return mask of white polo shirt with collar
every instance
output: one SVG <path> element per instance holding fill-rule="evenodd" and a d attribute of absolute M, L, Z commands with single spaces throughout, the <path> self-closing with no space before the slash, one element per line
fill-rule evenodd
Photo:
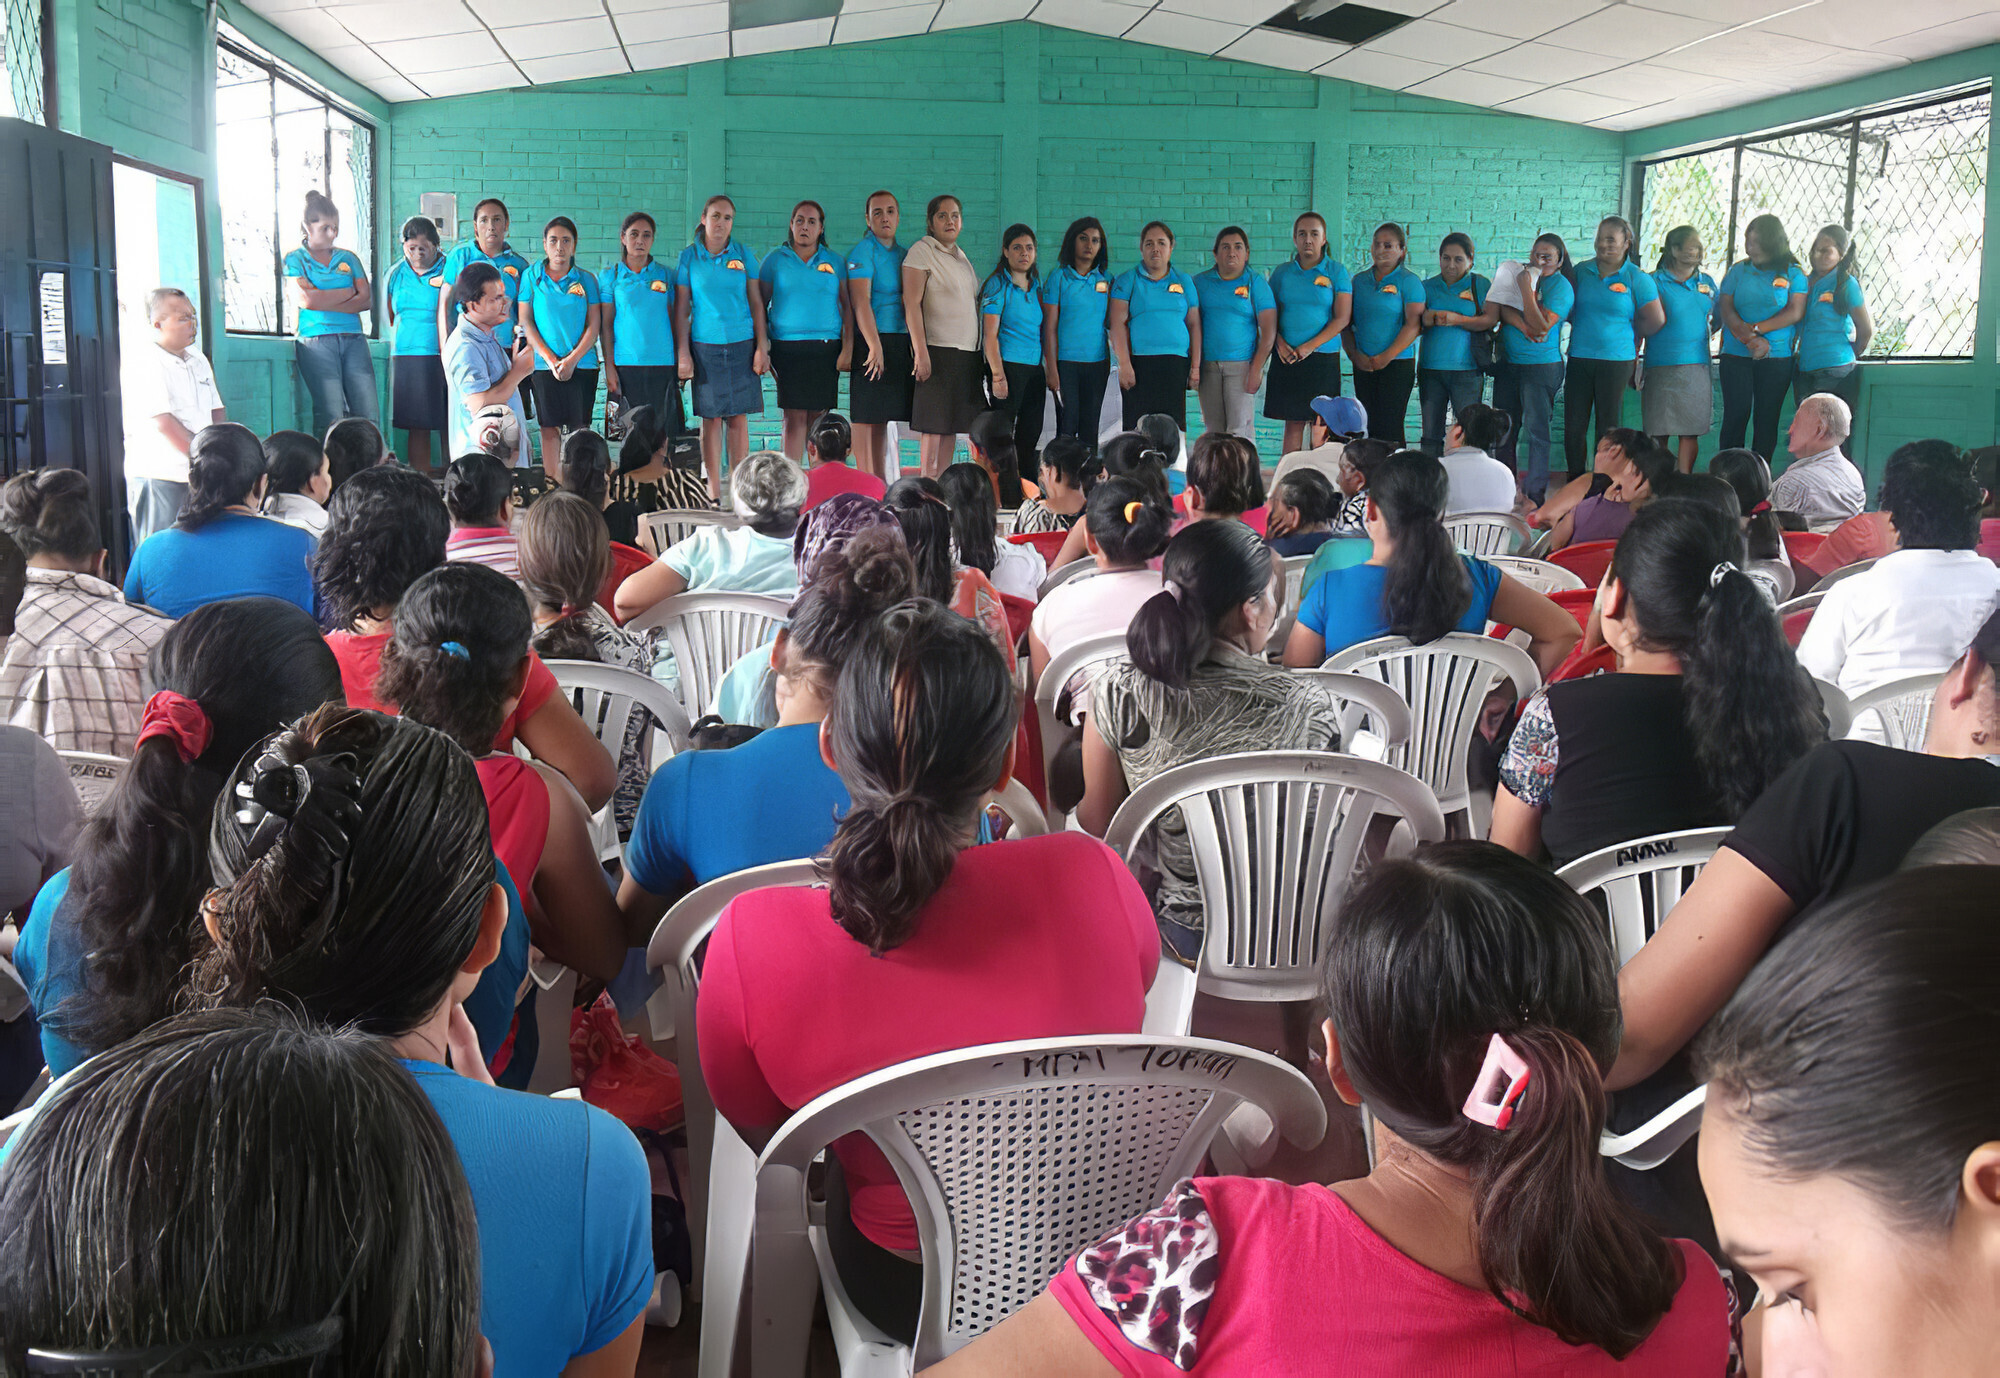
<path fill-rule="evenodd" d="M 1832 683 L 1852 698 L 1898 678 L 1941 671 L 1955 663 L 2000 602 L 2000 568 L 1973 550 L 1911 549 L 1883 555 L 1874 566 L 1829 587 L 1799 643 L 1798 659 L 1814 677 Z"/>
<path fill-rule="evenodd" d="M 148 339 L 123 355 L 120 380 L 125 448 L 124 468 L 128 479 L 151 479 L 187 484 L 189 459 L 160 432 L 156 417 L 171 413 L 192 435 L 213 423 L 213 413 L 224 406 L 209 362 L 197 347 L 177 355 Z"/>

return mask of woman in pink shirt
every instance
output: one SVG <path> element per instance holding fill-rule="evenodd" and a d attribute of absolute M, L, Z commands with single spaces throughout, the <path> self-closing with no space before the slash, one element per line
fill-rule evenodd
<path fill-rule="evenodd" d="M 1214 1374 L 1465 1374 L 1684 1378 L 1732 1371 L 1732 1299 L 1714 1264 L 1691 1242 L 1663 1239 L 1610 1192 L 1597 1149 L 1606 1106 L 1598 1071 L 1616 1055 L 1620 1024 L 1614 959 L 1600 915 L 1551 873 L 1490 843 L 1457 840 L 1376 866 L 1347 902 L 1322 963 L 1327 1072 L 1343 1101 L 1367 1105 L 1375 1118 L 1376 1166 L 1368 1177 L 1327 1187 L 1231 1177 L 1183 1180 L 1164 1205 L 1080 1252 L 1031 1305 L 931 1372 L 942 1378 Z"/>
<path fill-rule="evenodd" d="M 921 598 L 891 609 L 860 635 L 841 670 L 832 711 L 820 728 L 821 751 L 853 799 L 821 863 L 826 887 L 768 889 L 741 896 L 724 910 L 710 939 L 697 1004 L 701 1067 L 718 1110 L 755 1145 L 814 1097 L 873 1071 L 931 1053 L 1014 1039 L 1137 1032 L 1159 959 L 1158 934 L 1143 893 L 1116 854 L 1086 835 L 1067 833 L 975 846 L 981 800 L 1010 778 L 1018 707 L 1011 679 L 997 650 L 980 627 Z M 836 1143 L 826 1211 L 829 1241 L 844 1282 L 862 1314 L 893 1336 L 913 1337 L 922 1287 L 915 1221 L 892 1168 L 874 1144 L 858 1133 Z"/>

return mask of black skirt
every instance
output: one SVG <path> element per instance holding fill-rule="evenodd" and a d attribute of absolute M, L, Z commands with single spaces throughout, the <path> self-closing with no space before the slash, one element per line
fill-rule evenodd
<path fill-rule="evenodd" d="M 1151 414 L 1163 414 L 1171 418 L 1182 431 L 1186 432 L 1186 414 L 1187 382 L 1190 366 L 1189 355 L 1171 356 L 1134 356 L 1132 361 L 1136 377 L 1134 386 L 1123 391 L 1123 419 L 1125 430 L 1133 430 L 1141 417 Z"/>
<path fill-rule="evenodd" d="M 1294 363 L 1286 364 L 1272 354 L 1267 373 L 1264 416 L 1271 420 L 1307 422 L 1315 417 L 1310 405 L 1317 396 L 1340 396 L 1342 383 L 1338 340 Z"/>
<path fill-rule="evenodd" d="M 685 414 L 677 368 L 673 365 L 657 366 L 624 365 L 618 368 L 621 396 L 628 410 L 643 406 L 651 408 L 664 417 L 668 435 L 679 435 L 685 431 Z"/>
<path fill-rule="evenodd" d="M 823 412 L 835 407 L 838 400 L 838 359 L 841 343 L 837 340 L 773 340 L 769 346 L 771 371 L 776 377 L 777 405 L 781 410 Z"/>
<path fill-rule="evenodd" d="M 532 388 L 535 399 L 535 417 L 544 428 L 587 428 L 593 420 L 599 370 L 578 367 L 568 380 L 558 380 L 552 372 L 538 369 L 532 376 Z"/>
<path fill-rule="evenodd" d="M 849 383 L 851 424 L 881 424 L 889 422 L 909 422 L 912 416 L 914 389 L 912 346 L 908 334 L 899 332 L 880 334 L 883 367 L 880 379 L 869 379 L 865 368 L 868 353 L 865 340 L 857 338 L 851 360 Z"/>
<path fill-rule="evenodd" d="M 399 356 L 394 357 L 392 372 L 392 428 L 408 431 L 445 430 L 448 426 L 448 398 L 446 381 L 440 355 Z"/>
<path fill-rule="evenodd" d="M 976 351 L 934 346 L 929 349 L 931 368 L 930 377 L 915 384 L 910 427 L 920 434 L 945 435 L 964 433 L 985 407 L 982 355 Z"/>

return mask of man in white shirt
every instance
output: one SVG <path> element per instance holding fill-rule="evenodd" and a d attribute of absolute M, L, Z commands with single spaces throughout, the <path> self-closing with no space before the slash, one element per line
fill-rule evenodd
<path fill-rule="evenodd" d="M 1861 513 L 1866 503 L 1865 485 L 1859 470 L 1839 449 L 1851 432 L 1852 415 L 1846 401 L 1831 393 L 1815 393 L 1800 401 L 1787 434 L 1787 449 L 1796 457 L 1774 483 L 1769 500 L 1774 511 L 1795 513 L 1810 523 L 1837 524 Z"/>
<path fill-rule="evenodd" d="M 1515 512 L 1517 503 L 1517 485 L 1513 469 L 1492 455 L 1511 433 L 1512 419 L 1507 413 L 1483 404 L 1472 404 L 1456 415 L 1445 437 L 1445 446 L 1440 462 L 1447 471 L 1449 486 L 1444 515 L 1448 517 L 1470 512 Z"/>
<path fill-rule="evenodd" d="M 154 339 L 137 345 L 122 356 L 121 380 L 126 484 L 134 547 L 150 535 L 174 523 L 186 503 L 188 494 L 188 448 L 196 431 L 227 419 L 209 361 L 195 345 L 198 320 L 191 299 L 177 287 L 160 287 L 149 293 L 145 304 Z"/>

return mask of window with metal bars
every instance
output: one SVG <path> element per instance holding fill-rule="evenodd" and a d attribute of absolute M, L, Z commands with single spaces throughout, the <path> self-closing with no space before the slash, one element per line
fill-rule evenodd
<path fill-rule="evenodd" d="M 1985 219 L 1985 187 L 1991 111 L 1991 89 L 1970 87 L 1806 127 L 1735 140 L 1712 148 L 1640 164 L 1640 237 L 1644 265 L 1656 265 L 1668 232 L 1682 224 L 1695 226 L 1707 251 L 1706 270 L 1718 279 L 1742 254 L 1743 227 L 1760 214 L 1777 214 L 1803 267 L 1820 227 L 1837 223 L 1852 233 L 1856 254 L 1854 274 L 1866 295 L 1876 332 L 1865 357 L 1872 359 L 1966 359 L 1972 357 Z"/>
<path fill-rule="evenodd" d="M 290 335 L 296 328 L 299 308 L 285 281 L 283 258 L 303 240 L 303 205 L 308 189 L 328 194 L 341 213 L 338 244 L 353 251 L 366 264 L 371 282 L 375 282 L 373 127 L 323 88 L 223 25 L 218 33 L 216 97 L 218 189 L 224 236 L 224 319 L 229 332 Z M 374 334 L 374 313 L 363 313 L 363 333 Z"/>
<path fill-rule="evenodd" d="M 0 114 L 39 124 L 47 123 L 49 74 L 45 63 L 48 17 L 42 0 L 5 0 L 0 6 L 0 19 L 4 19 L 4 59 L 7 79 L 0 86 Z"/>

